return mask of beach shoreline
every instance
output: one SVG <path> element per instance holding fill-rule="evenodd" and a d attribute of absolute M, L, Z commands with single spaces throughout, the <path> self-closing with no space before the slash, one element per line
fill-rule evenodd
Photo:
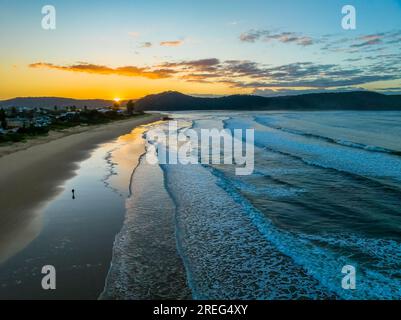
<path fill-rule="evenodd" d="M 31 140 L 23 146 L 18 145 L 12 150 L 8 146 L 0 147 L 0 201 L 2 205 L 0 219 L 0 264 L 21 250 L 37 236 L 41 229 L 40 209 L 47 203 L 61 192 L 63 182 L 74 176 L 80 162 L 88 158 L 93 150 L 101 144 L 128 133 L 138 126 L 151 123 L 162 119 L 162 114 L 148 114 L 139 117 L 97 126 L 71 128 L 64 132 L 52 134 L 47 137 Z"/>

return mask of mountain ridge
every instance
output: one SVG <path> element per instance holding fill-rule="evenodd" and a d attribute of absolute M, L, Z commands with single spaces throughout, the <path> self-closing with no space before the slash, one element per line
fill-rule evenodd
<path fill-rule="evenodd" d="M 213 98 L 189 96 L 175 91 L 162 92 L 164 93 L 149 95 L 139 100 L 135 103 L 137 110 L 148 111 L 175 111 L 198 110 L 401 110 L 401 95 L 386 95 L 375 92 L 367 91 L 338 92 L 324 93 L 313 93 L 297 95 L 274 97 L 265 97 L 253 95 L 233 95 Z"/>
<path fill-rule="evenodd" d="M 179 111 L 202 110 L 401 110 L 401 95 L 386 95 L 371 91 L 334 92 L 326 93 L 312 93 L 295 95 L 272 97 L 266 97 L 254 95 L 243 95 L 239 94 L 219 97 L 200 97 L 188 95 L 175 91 L 168 91 L 157 94 L 148 95 L 135 101 L 136 110 L 147 111 Z M 72 106 L 80 108 L 86 107 L 91 108 L 99 108 L 111 106 L 114 102 L 113 100 L 97 99 L 79 99 L 56 97 L 18 97 L 16 98 L 0 101 L 0 107 L 5 108 L 15 107 L 38 108 L 54 108 L 54 106 L 61 108 Z M 120 103 L 125 106 L 126 99 Z"/>

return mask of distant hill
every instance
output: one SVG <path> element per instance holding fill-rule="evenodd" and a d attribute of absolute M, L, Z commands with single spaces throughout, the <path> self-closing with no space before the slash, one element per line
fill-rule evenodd
<path fill-rule="evenodd" d="M 149 95 L 135 102 L 136 109 L 146 111 L 174 111 L 197 110 L 401 110 L 401 95 L 387 95 L 366 91 L 306 94 L 294 96 L 264 97 L 253 95 L 234 95 L 222 97 L 195 97 L 172 91 L 168 91 L 159 94 Z M 11 107 L 44 108 L 50 109 L 55 107 L 62 108 L 71 106 L 75 106 L 79 108 L 86 106 L 91 109 L 112 106 L 113 100 L 92 99 L 84 100 L 78 99 L 51 97 L 26 97 L 0 101 L 0 107 L 7 108 Z M 120 105 L 124 106 L 127 101 L 122 101 Z"/>
<path fill-rule="evenodd" d="M 214 98 L 208 98 L 188 96 L 178 92 L 169 91 L 159 94 L 150 95 L 138 100 L 135 105 L 138 110 L 149 111 L 173 111 L 196 110 L 401 110 L 401 95 L 385 95 L 374 92 L 362 91 L 330 93 L 325 93 L 307 94 L 295 96 L 265 97 L 250 95 L 236 95 Z"/>
<path fill-rule="evenodd" d="M 80 108 L 86 106 L 89 108 L 94 108 L 111 106 L 114 102 L 110 100 L 93 99 L 85 100 L 67 98 L 49 97 L 24 97 L 22 98 L 15 98 L 13 99 L 0 101 L 0 107 L 7 108 L 14 107 L 37 108 L 41 108 L 50 109 L 55 107 L 62 108 L 73 106 Z"/>

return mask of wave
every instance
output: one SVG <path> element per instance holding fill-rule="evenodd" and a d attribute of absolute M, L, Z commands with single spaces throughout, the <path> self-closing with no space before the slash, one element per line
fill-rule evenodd
<path fill-rule="evenodd" d="M 344 265 L 359 265 L 348 255 L 338 255 L 333 251 L 315 244 L 311 240 L 294 233 L 279 229 L 247 200 L 238 193 L 234 182 L 217 169 L 210 166 L 200 165 L 161 165 L 165 175 L 167 188 L 176 206 L 177 238 L 194 299 L 298 299 L 302 297 L 313 299 L 335 298 L 356 299 L 393 298 L 399 293 L 399 283 L 367 268 L 363 268 L 360 276 L 362 280 L 357 292 L 344 291 L 341 287 L 341 270 Z M 379 291 L 376 287 L 383 288 Z"/>
<path fill-rule="evenodd" d="M 314 278 L 306 274 L 303 269 L 293 263 L 291 259 L 281 253 L 259 233 L 257 229 L 245 215 L 242 208 L 223 190 L 216 183 L 216 178 L 201 165 L 176 165 L 161 165 L 164 175 L 164 185 L 175 205 L 176 211 L 175 219 L 177 248 L 185 267 L 189 286 L 195 299 L 299 299 L 303 298 L 320 299 L 331 297 L 319 284 Z M 158 143 L 157 150 L 168 150 L 168 146 Z M 160 126 L 160 131 L 168 128 Z M 154 145 L 155 141 L 148 141 Z"/>
<path fill-rule="evenodd" d="M 177 207 L 177 234 L 194 298 L 199 299 L 322 299 L 333 296 L 312 277 L 285 255 L 278 250 L 273 243 L 264 238 L 257 228 L 245 213 L 244 208 L 234 201 L 232 197 L 217 185 L 217 179 L 201 165 L 184 166 L 180 165 L 164 165 L 167 187 Z"/>
<path fill-rule="evenodd" d="M 393 187 L 401 181 L 401 160 L 397 157 L 388 154 L 378 153 L 369 153 L 363 150 L 343 147 L 330 144 L 315 144 L 301 136 L 291 134 L 270 128 L 266 128 L 259 125 L 254 121 L 250 119 L 235 119 L 224 122 L 227 129 L 241 129 L 255 128 L 255 144 L 261 148 L 267 148 L 273 151 L 293 156 L 301 159 L 304 163 L 330 169 L 379 180 L 383 182 L 387 179 L 386 184 Z"/>
<path fill-rule="evenodd" d="M 139 163 L 134 169 L 131 179 L 130 191 L 131 195 L 126 200 L 126 213 L 123 226 L 115 239 L 111 266 L 106 281 L 105 289 L 99 299 L 188 299 L 192 296 L 190 290 L 187 286 L 184 267 L 177 251 L 174 220 L 175 212 L 174 204 L 163 185 L 163 172 L 159 167 L 148 164 L 144 153 Z M 155 149 L 147 148 L 148 153 Z"/>
<path fill-rule="evenodd" d="M 263 148 L 270 152 L 276 153 L 282 155 L 298 160 L 307 165 L 324 169 L 332 170 L 341 174 L 343 174 L 355 180 L 362 180 L 366 183 L 370 183 L 379 188 L 385 190 L 394 192 L 399 193 L 401 192 L 401 188 L 396 184 L 388 183 L 384 183 L 383 181 L 367 176 L 352 172 L 352 171 L 343 170 L 333 167 L 325 165 L 317 161 L 309 160 L 306 159 L 301 156 L 267 147 Z"/>
<path fill-rule="evenodd" d="M 194 299 L 398 299 L 401 295 L 401 279 L 398 272 L 401 266 L 401 245 L 393 240 L 371 239 L 355 234 L 326 234 L 312 235 L 279 228 L 238 191 L 247 186 L 247 191 L 256 192 L 251 185 L 229 177 L 218 168 L 206 165 L 164 165 L 151 169 L 142 161 L 135 173 L 132 196 L 127 202 L 127 216 L 123 229 L 116 240 L 113 261 L 105 296 L 117 298 L 141 298 L 175 296 L 178 288 L 188 294 L 183 284 L 184 273 Z M 274 152 L 285 154 L 310 164 L 345 172 L 362 178 L 366 175 L 376 175 L 383 167 L 376 168 L 360 160 L 388 161 L 393 156 L 373 153 L 367 156 L 365 151 L 352 149 L 347 151 L 312 145 L 301 137 L 294 140 L 293 135 L 273 129 L 268 132 L 257 132 L 255 142 L 262 148 L 270 148 Z M 341 289 L 342 267 L 350 264 L 357 267 L 357 290 L 350 291 Z M 224 127 L 231 128 L 253 127 L 255 122 L 239 119 L 223 119 Z M 168 221 L 175 227 L 174 241 L 171 237 L 172 231 L 163 229 Z M 397 168 L 391 166 L 393 162 L 383 171 L 392 177 Z M 162 292 L 148 292 L 149 288 L 167 288 Z M 162 237 L 169 234 L 167 251 Z M 177 271 L 180 276 L 178 283 L 172 277 Z M 165 274 L 169 274 L 161 284 L 158 280 Z M 166 145 L 158 145 L 157 149 L 167 149 Z M 146 134 L 147 144 L 154 144 Z M 148 265 L 159 272 L 149 272 Z M 158 125 L 159 130 L 166 130 L 166 126 Z M 255 174 L 265 176 L 263 169 Z M 162 255 L 156 262 L 151 257 Z M 181 260 L 186 271 L 180 269 Z M 336 161 L 329 161 L 334 155 Z M 172 279 L 174 286 L 167 282 Z M 162 174 L 154 173 L 161 169 Z M 363 169 L 355 170 L 358 165 Z"/>
<path fill-rule="evenodd" d="M 305 192 L 305 190 L 301 188 L 292 185 L 281 180 L 262 173 L 263 172 L 258 172 L 257 175 L 267 178 L 271 181 L 277 185 L 257 186 L 251 183 L 246 183 L 240 179 L 232 178 L 232 182 L 235 187 L 243 192 L 249 193 L 255 196 L 262 196 L 266 195 L 272 198 L 278 198 L 293 197 Z"/>
<path fill-rule="evenodd" d="M 394 155 L 397 156 L 401 156 L 401 151 L 395 150 L 390 149 L 377 146 L 354 142 L 341 139 L 338 139 L 297 130 L 283 127 L 272 124 L 268 119 L 261 117 L 254 117 L 254 121 L 262 125 L 273 129 L 282 131 L 288 133 L 316 139 L 325 141 L 329 143 L 335 144 L 352 148 L 360 149 L 371 152 L 376 152 Z"/>
<path fill-rule="evenodd" d="M 348 299 L 398 299 L 401 295 L 401 280 L 393 277 L 395 275 L 399 276 L 399 269 L 401 265 L 401 245 L 397 241 L 377 239 L 369 239 L 353 234 L 344 234 L 308 235 L 300 233 L 293 233 L 278 229 L 262 214 L 255 208 L 233 188 L 232 181 L 219 171 L 210 167 L 211 172 L 219 178 L 219 185 L 225 190 L 239 203 L 246 209 L 247 215 L 251 217 L 254 224 L 258 226 L 259 231 L 284 254 L 292 258 L 296 263 L 300 265 L 311 275 L 327 288 L 329 292 L 333 292 L 341 298 Z M 358 290 L 351 292 L 341 288 L 341 267 L 350 264 L 356 266 L 358 271 Z M 363 253 L 373 259 L 374 263 L 368 266 L 357 262 L 352 258 L 353 248 L 357 248 Z M 318 245 L 316 240 L 338 247 L 342 247 L 346 249 L 341 255 L 336 254 L 334 250 L 329 250 L 326 246 Z"/>

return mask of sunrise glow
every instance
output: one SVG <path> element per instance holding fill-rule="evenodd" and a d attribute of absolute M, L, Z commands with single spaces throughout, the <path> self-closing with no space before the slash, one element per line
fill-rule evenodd
<path fill-rule="evenodd" d="M 9 3 L 6 11 L 0 11 L 0 30 L 13 30 L 1 34 L 3 49 L 0 53 L 0 100 L 19 96 L 38 97 L 51 96 L 87 99 L 95 98 L 119 101 L 116 92 L 125 99 L 136 99 L 151 94 L 172 90 L 187 94 L 208 95 L 253 94 L 267 96 L 333 90 L 363 89 L 394 93 L 401 90 L 401 81 L 398 70 L 399 60 L 399 30 L 401 26 L 401 11 L 397 2 L 392 0 L 364 2 L 357 3 L 363 18 L 356 30 L 342 30 L 341 25 L 343 2 L 338 0 L 305 2 L 286 0 L 280 2 L 255 0 L 251 9 L 246 2 L 218 1 L 201 1 L 188 4 L 182 1 L 172 1 L 168 10 L 147 2 L 141 3 L 116 0 L 105 10 L 92 14 L 93 4 L 85 2 L 79 3 L 79 9 L 67 1 L 56 1 L 58 21 L 55 30 L 46 30 L 41 27 L 41 1 L 25 2 L 23 11 L 19 1 Z M 381 10 L 383 18 L 378 26 L 375 14 Z M 311 11 L 320 12 L 319 19 L 310 19 Z M 375 60 L 369 59 L 373 50 L 381 51 Z M 375 68 L 376 64 L 382 66 L 378 72 Z M 149 30 L 150 19 L 153 26 Z"/>

